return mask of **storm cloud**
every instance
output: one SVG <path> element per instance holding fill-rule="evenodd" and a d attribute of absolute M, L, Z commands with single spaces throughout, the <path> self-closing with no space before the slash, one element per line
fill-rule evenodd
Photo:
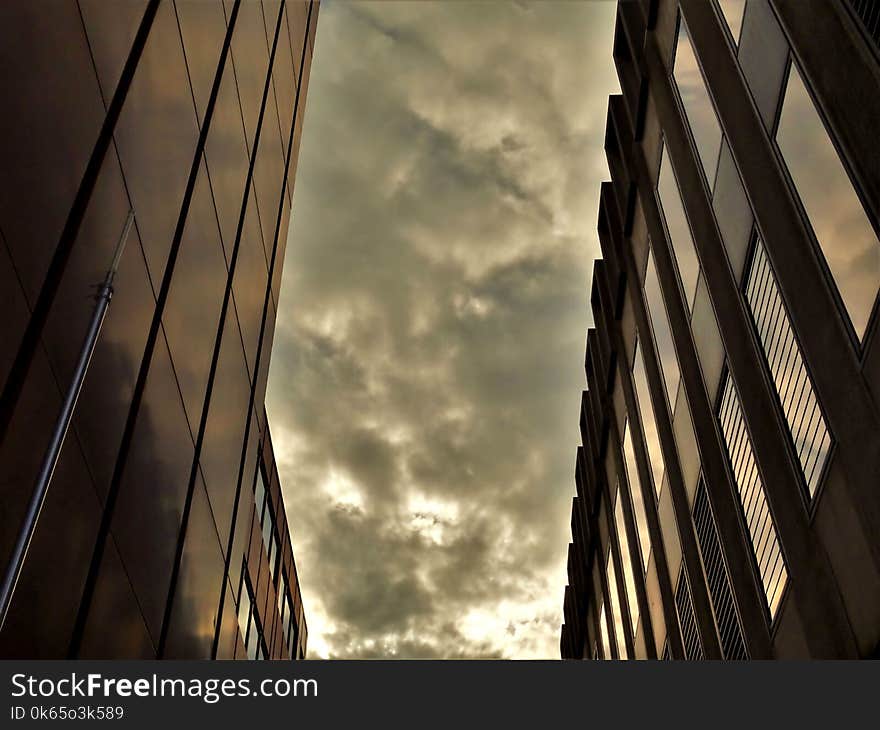
<path fill-rule="evenodd" d="M 607 95 L 618 90 L 610 57 L 615 3 L 322 3 L 315 49 L 269 381 L 268 408 L 309 625 L 311 657 L 557 657 L 578 421 L 591 266 L 599 252 L 595 223 L 600 181 L 608 177 L 602 146 Z"/>

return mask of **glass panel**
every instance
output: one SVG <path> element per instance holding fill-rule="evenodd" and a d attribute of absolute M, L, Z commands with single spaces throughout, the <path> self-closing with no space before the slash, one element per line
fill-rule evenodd
<path fill-rule="evenodd" d="M 283 625 L 284 625 L 286 600 L 286 579 L 283 573 L 282 573 L 279 584 L 278 595 L 278 608 L 280 617 Z"/>
<path fill-rule="evenodd" d="M 653 479 L 655 493 L 659 494 L 665 468 L 656 417 L 651 397 L 645 369 L 644 356 L 640 344 L 637 339 L 635 346 L 636 352 L 633 365 L 633 377 L 638 405 L 641 417 L 642 429 L 648 452 Z"/>
<path fill-rule="evenodd" d="M 738 42 L 742 26 L 746 0 L 718 0 L 721 11 L 731 33 L 735 44 Z"/>
<path fill-rule="evenodd" d="M 268 554 L 270 551 L 272 539 L 272 518 L 271 511 L 268 505 L 268 499 L 267 501 L 267 505 L 264 513 L 262 527 L 262 534 L 263 542 Z"/>
<path fill-rule="evenodd" d="M 719 328 L 705 278 L 701 271 L 699 278 L 691 318 L 691 330 L 707 393 L 716 394 L 725 358 L 725 352 Z"/>
<path fill-rule="evenodd" d="M 623 618 L 619 598 L 616 572 L 613 563 L 613 553 L 609 545 L 608 556 L 606 562 L 606 574 L 608 585 L 611 618 L 614 624 L 614 629 L 619 658 L 624 659 L 628 658 L 625 638 Z"/>
<path fill-rule="evenodd" d="M 640 612 L 636 593 L 634 573 L 630 552 L 628 536 L 627 535 L 625 518 L 622 505 L 620 489 L 618 487 L 614 510 L 615 522 L 621 554 L 624 576 L 624 586 L 629 606 L 632 635 L 636 636 Z"/>
<path fill-rule="evenodd" d="M 287 646 L 287 651 L 291 659 L 296 656 L 296 624 L 292 615 L 290 618 L 290 628 L 288 632 L 289 636 Z"/>
<path fill-rule="evenodd" d="M 247 656 L 249 660 L 255 660 L 257 655 L 257 647 L 258 643 L 257 628 L 254 620 L 254 616 L 252 611 L 248 627 L 248 631 L 246 645 Z"/>
<path fill-rule="evenodd" d="M 664 377 L 669 405 L 674 404 L 680 376 L 680 372 L 675 352 L 671 330 L 654 261 L 652 249 L 649 253 L 644 289 L 646 303 L 651 321 L 654 337 L 654 341 L 660 366 Z"/>
<path fill-rule="evenodd" d="M 831 438 L 817 399 L 773 272 L 761 239 L 757 239 L 746 288 L 746 296 L 755 326 L 793 441 L 810 496 L 815 494 L 831 444 Z"/>
<path fill-rule="evenodd" d="M 262 519 L 263 507 L 265 502 L 266 490 L 262 469 L 260 466 L 257 471 L 257 477 L 255 489 L 255 494 L 256 516 L 258 521 L 262 524 Z"/>
<path fill-rule="evenodd" d="M 750 536 L 771 616 L 775 615 L 787 578 L 787 573 L 761 478 L 757 470 L 750 439 L 745 424 L 739 400 L 731 379 L 728 377 L 723 385 L 722 400 L 718 415 L 747 528 Z"/>
<path fill-rule="evenodd" d="M 243 639 L 246 638 L 246 634 L 247 630 L 251 605 L 249 596 L 246 588 L 242 585 L 242 592 L 239 600 L 238 615 L 238 621 L 241 634 Z"/>
<path fill-rule="evenodd" d="M 216 614 L 218 597 L 222 585 L 224 570 L 224 556 L 203 482 L 198 477 L 194 490 L 190 514 L 167 634 L 164 657 L 170 659 L 210 659 L 214 637 L 213 624 L 206 621 L 206 617 L 212 617 Z"/>
<path fill-rule="evenodd" d="M 612 657 L 607 622 L 605 614 L 605 606 L 603 601 L 600 612 L 599 619 L 600 632 L 604 658 L 606 659 L 612 659 Z"/>
<path fill-rule="evenodd" d="M 660 204 L 666 222 L 667 232 L 677 266 L 678 272 L 683 290 L 687 310 L 691 311 L 699 270 L 699 264 L 684 207 L 669 156 L 664 145 L 657 190 Z"/>
<path fill-rule="evenodd" d="M 852 323 L 859 338 L 863 338 L 880 284 L 880 243 L 795 65 L 792 63 L 776 139 Z"/>
<path fill-rule="evenodd" d="M 689 37 L 686 24 L 682 18 L 679 24 L 673 71 L 673 75 L 707 181 L 711 189 L 717 167 L 722 133 Z"/>
<path fill-rule="evenodd" d="M 722 145 L 713 193 L 712 204 L 727 255 L 738 284 L 742 278 L 751 236 L 753 221 L 752 213 L 729 147 L 725 140 Z"/>
<path fill-rule="evenodd" d="M 643 492 L 638 474 L 631 434 L 628 421 L 624 430 L 623 448 L 635 519 L 639 537 L 639 542 L 642 559 L 642 574 L 646 570 L 651 549 L 650 535 L 648 530 Z"/>

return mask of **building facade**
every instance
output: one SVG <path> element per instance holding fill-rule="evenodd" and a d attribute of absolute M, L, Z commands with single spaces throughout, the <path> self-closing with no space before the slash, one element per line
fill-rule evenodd
<path fill-rule="evenodd" d="M 0 133 L 4 172 L 0 187 L 0 386 L 0 557 L 6 565 L 92 314 L 91 288 L 102 281 L 130 210 L 135 220 L 121 259 L 110 305 L 0 638 L 3 658 L 301 658 L 306 654 L 306 624 L 264 406 L 265 391 L 318 11 L 317 3 L 293 1 L 54 0 L 46 3 L 19 1 L 0 3 L 0 84 L 4 105 Z"/>
<path fill-rule="evenodd" d="M 851 0 L 642 0 L 618 3 L 613 53 L 622 93 L 609 99 L 605 145 L 611 180 L 601 188 L 598 225 L 603 258 L 595 263 L 590 297 L 595 327 L 588 332 L 580 423 L 583 444 L 577 453 L 561 652 L 564 658 L 744 659 L 877 657 L 880 650 L 880 384 L 877 301 L 880 276 L 880 157 L 876 150 L 876 128 L 880 115 L 880 24 L 876 4 Z"/>

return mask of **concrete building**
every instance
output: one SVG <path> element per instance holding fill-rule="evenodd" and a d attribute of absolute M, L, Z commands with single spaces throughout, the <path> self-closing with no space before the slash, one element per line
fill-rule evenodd
<path fill-rule="evenodd" d="M 109 308 L 0 639 L 0 656 L 30 658 L 301 658 L 306 653 L 306 625 L 264 406 L 265 391 L 318 11 L 317 3 L 279 0 L 182 1 L 14 0 L 0 4 L 0 156 L 4 160 L 0 199 L 0 496 L 0 558 L 6 566 L 92 314 L 91 288 L 103 280 L 130 209 L 135 221 L 122 256 Z"/>
<path fill-rule="evenodd" d="M 618 4 L 613 53 L 623 93 L 609 100 L 605 146 L 612 181 L 602 185 L 598 223 L 603 258 L 595 263 L 590 297 L 595 327 L 588 332 L 580 426 L 583 446 L 578 449 L 561 651 L 563 658 L 847 658 L 879 656 L 880 633 L 880 349 L 876 298 L 880 284 L 880 161 L 875 142 L 880 110 L 880 16 L 876 3 L 842 0 L 643 0 Z"/>

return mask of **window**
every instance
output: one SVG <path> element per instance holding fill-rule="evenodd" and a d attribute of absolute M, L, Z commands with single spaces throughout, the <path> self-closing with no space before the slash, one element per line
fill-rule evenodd
<path fill-rule="evenodd" d="M 755 252 L 747 276 L 746 297 L 755 326 L 794 444 L 808 491 L 811 496 L 815 493 L 830 446 L 831 440 L 808 374 L 763 244 L 759 238 L 755 245 Z M 717 162 L 717 149 L 722 139 L 722 134 L 691 45 L 683 18 L 680 22 L 673 73 L 692 134 L 708 180 L 712 180 Z M 791 72 L 796 76 L 794 97 L 807 115 L 812 112 L 819 137 L 830 147 L 830 143 L 794 67 Z M 728 20 L 742 23 L 743 3 L 727 3 L 720 5 Z M 830 164 L 837 164 L 847 192 L 852 193 L 835 153 L 830 149 Z M 877 285 L 875 281 L 866 301 L 865 319 L 869 315 Z M 703 366 L 703 353 L 699 352 L 700 332 L 694 322 L 695 339 Z M 878 276 L 880 276 L 880 258 L 878 258 Z M 801 164 L 802 158 L 798 155 L 796 162 Z"/>
<path fill-rule="evenodd" d="M 637 530 L 642 563 L 641 567 L 643 576 L 647 569 L 651 548 L 650 535 L 648 530 L 644 497 L 637 469 L 628 419 L 624 426 L 623 452 Z"/>
<path fill-rule="evenodd" d="M 880 284 L 880 243 L 804 83 L 796 65 L 792 62 L 783 102 L 776 140 L 830 272 L 859 340 L 864 336 Z"/>
<path fill-rule="evenodd" d="M 704 481 L 701 478 L 695 497 L 693 511 L 693 520 L 702 558 L 724 657 L 729 660 L 739 660 L 748 658 L 730 584 L 729 576 L 715 522 Z"/>
<path fill-rule="evenodd" d="M 775 615 L 787 578 L 787 572 L 783 559 L 776 531 L 766 498 L 763 485 L 754 457 L 751 443 L 745 424 L 739 400 L 731 378 L 727 376 L 723 382 L 719 419 L 726 446 L 746 525 L 753 549 L 771 617 Z"/>
<path fill-rule="evenodd" d="M 675 604 L 678 612 L 686 660 L 693 661 L 702 660 L 704 656 L 695 617 L 691 595 L 683 563 L 679 575 L 675 593 Z"/>
<path fill-rule="evenodd" d="M 609 633 L 608 629 L 607 620 L 605 613 L 605 606 L 603 600 L 601 607 L 599 618 L 599 626 L 604 658 L 609 660 L 613 658 L 611 650 Z"/>
<path fill-rule="evenodd" d="M 614 510 L 614 520 L 619 543 L 624 576 L 624 586 L 630 611 L 631 629 L 632 635 L 636 636 L 640 612 L 636 592 L 634 572 L 631 557 L 629 542 L 626 529 L 626 523 L 622 503 L 622 493 L 618 487 Z"/>
<path fill-rule="evenodd" d="M 673 77 L 696 147 L 705 175 L 708 186 L 712 188 L 717 168 L 722 136 L 720 127 L 688 34 L 686 23 L 680 17 L 673 69 Z"/>
<path fill-rule="evenodd" d="M 649 247 L 649 252 L 646 270 L 644 289 L 646 303 L 654 337 L 654 342 L 665 384 L 670 408 L 674 406 L 680 375 L 671 329 L 654 261 L 653 249 Z"/>
<path fill-rule="evenodd" d="M 635 353 L 632 371 L 637 403 L 641 417 L 642 429 L 648 452 L 654 485 L 655 494 L 659 496 L 665 469 L 665 465 L 660 442 L 656 416 L 651 398 L 646 372 L 643 352 L 637 337 L 634 345 Z"/>
<path fill-rule="evenodd" d="M 295 652 L 298 629 L 288 589 L 289 584 L 286 576 L 282 570 L 279 581 L 278 598 L 278 606 L 281 622 L 284 642 L 290 659 L 294 659 L 296 656 Z"/>
<path fill-rule="evenodd" d="M 811 497 L 815 494 L 831 444 L 831 438 L 808 373 L 773 272 L 768 261 L 763 243 L 759 237 L 755 242 L 754 253 L 747 277 L 746 296 L 753 321 L 789 430 L 808 492 Z"/>
<path fill-rule="evenodd" d="M 718 0 L 722 15 L 729 29 L 734 41 L 735 46 L 738 44 L 742 28 L 746 0 Z"/>
<path fill-rule="evenodd" d="M 245 654 L 249 660 L 266 659 L 266 652 L 259 621 L 254 604 L 253 591 L 247 576 L 247 568 L 245 564 L 242 569 L 242 576 L 239 588 L 238 607 L 238 620 L 239 628 L 245 647 Z"/>
<path fill-rule="evenodd" d="M 271 502 L 268 495 L 262 463 L 261 460 L 257 470 L 257 478 L 255 486 L 255 506 L 257 518 L 261 525 L 263 541 L 267 556 L 271 579 L 274 584 L 279 560 L 279 544 Z"/>
<path fill-rule="evenodd" d="M 661 153 L 662 157 L 657 189 L 660 207 L 666 223 L 667 234 L 672 250 L 681 284 L 687 311 L 691 311 L 696 290 L 699 271 L 699 264 L 683 203 L 669 156 L 664 143 Z"/>
<path fill-rule="evenodd" d="M 613 550 L 610 544 L 607 552 L 606 567 L 606 578 L 608 582 L 610 617 L 614 625 L 615 638 L 618 650 L 618 655 L 620 659 L 624 659 L 628 658 L 625 640 L 624 620 L 622 614 L 622 607 L 620 605 L 616 572 L 613 562 Z"/>

